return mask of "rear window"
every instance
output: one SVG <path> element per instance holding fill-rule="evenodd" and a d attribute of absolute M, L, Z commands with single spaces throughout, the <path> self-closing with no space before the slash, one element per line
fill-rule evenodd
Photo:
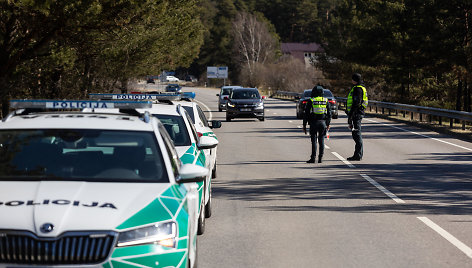
<path fill-rule="evenodd" d="M 153 132 L 133 131 L 98 130 L 69 129 L 65 130 L 57 129 L 47 129 L 43 130 L 6 130 L 0 131 L 0 180 L 62 180 L 126 182 L 169 182 L 160 148 Z"/>

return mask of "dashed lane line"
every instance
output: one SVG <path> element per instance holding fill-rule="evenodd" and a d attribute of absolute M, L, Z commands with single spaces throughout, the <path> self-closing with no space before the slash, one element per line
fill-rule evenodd
<path fill-rule="evenodd" d="M 378 183 L 375 180 L 364 174 L 360 174 L 361 176 L 378 189 L 386 195 L 392 199 L 397 203 L 401 203 L 404 204 L 405 202 L 394 194 Z"/>
<path fill-rule="evenodd" d="M 334 155 L 340 160 L 344 163 L 351 168 L 355 168 L 355 166 L 350 163 L 350 162 L 345 159 L 340 155 L 336 152 L 330 152 Z"/>
<path fill-rule="evenodd" d="M 417 218 L 429 227 L 435 231 L 452 244 L 460 250 L 470 258 L 472 258 L 472 249 L 459 240 L 451 234 L 429 219 L 430 218 L 424 217 L 417 217 Z"/>

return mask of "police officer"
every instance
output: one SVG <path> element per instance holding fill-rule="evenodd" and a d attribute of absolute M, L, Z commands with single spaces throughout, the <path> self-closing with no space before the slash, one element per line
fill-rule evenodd
<path fill-rule="evenodd" d="M 361 123 L 362 119 L 365 114 L 365 110 L 367 106 L 368 102 L 367 94 L 366 89 L 362 82 L 362 76 L 358 73 L 354 73 L 352 76 L 352 82 L 353 86 L 348 95 L 347 102 L 347 107 L 346 112 L 348 116 L 348 121 L 349 129 L 351 129 L 352 133 L 353 140 L 355 141 L 355 150 L 353 156 L 347 158 L 348 160 L 353 161 L 358 161 L 362 160 L 363 154 L 363 143 L 361 129 Z"/>
<path fill-rule="evenodd" d="M 331 113 L 330 104 L 327 98 L 323 97 L 323 87 L 319 86 L 315 86 L 312 90 L 311 94 L 311 98 L 307 101 L 304 112 L 303 123 L 303 130 L 305 134 L 307 134 L 306 127 L 307 121 L 310 125 L 310 132 L 312 148 L 311 156 L 307 163 L 315 163 L 316 153 L 316 144 L 318 140 L 319 146 L 319 152 L 318 163 L 321 163 L 324 152 L 324 137 L 329 126 L 331 121 Z"/>

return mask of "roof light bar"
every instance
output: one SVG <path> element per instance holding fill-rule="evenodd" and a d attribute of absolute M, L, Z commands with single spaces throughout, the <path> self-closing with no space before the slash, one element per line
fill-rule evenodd
<path fill-rule="evenodd" d="M 183 99 L 195 99 L 195 92 L 185 92 L 183 93 L 170 93 L 150 94 L 142 93 L 120 94 L 112 94 L 92 93 L 88 95 L 92 99 L 96 99 L 127 100 L 149 100 L 172 101 L 177 101 Z"/>
<path fill-rule="evenodd" d="M 148 101 L 137 102 L 135 101 L 111 101 L 77 100 L 10 100 L 10 108 L 21 109 L 82 109 L 86 108 L 97 109 L 129 109 L 148 108 L 152 108 L 152 102 Z"/>

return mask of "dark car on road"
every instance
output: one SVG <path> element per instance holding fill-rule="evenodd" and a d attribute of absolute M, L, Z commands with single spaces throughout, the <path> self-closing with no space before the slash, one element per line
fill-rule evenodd
<path fill-rule="evenodd" d="M 264 99 L 256 88 L 234 88 L 227 99 L 226 108 L 226 121 L 230 121 L 234 118 L 257 118 L 261 121 L 265 121 L 264 110 Z"/>
<path fill-rule="evenodd" d="M 311 95 L 312 89 L 305 89 L 302 96 L 296 105 L 296 117 L 299 119 L 303 118 L 303 115 L 306 104 Z M 331 112 L 333 120 L 338 118 L 338 108 L 336 100 L 334 96 L 330 90 L 328 89 L 323 89 L 323 96 L 328 99 L 329 102 L 331 107 Z"/>
<path fill-rule="evenodd" d="M 182 93 L 181 92 L 182 87 L 180 85 L 176 84 L 168 84 L 165 89 L 166 93 L 167 92 Z"/>
<path fill-rule="evenodd" d="M 241 88 L 241 86 L 222 86 L 219 94 L 217 94 L 215 95 L 219 97 L 218 100 L 218 111 L 220 111 L 220 112 L 226 109 L 227 98 L 228 98 L 234 88 Z"/>

